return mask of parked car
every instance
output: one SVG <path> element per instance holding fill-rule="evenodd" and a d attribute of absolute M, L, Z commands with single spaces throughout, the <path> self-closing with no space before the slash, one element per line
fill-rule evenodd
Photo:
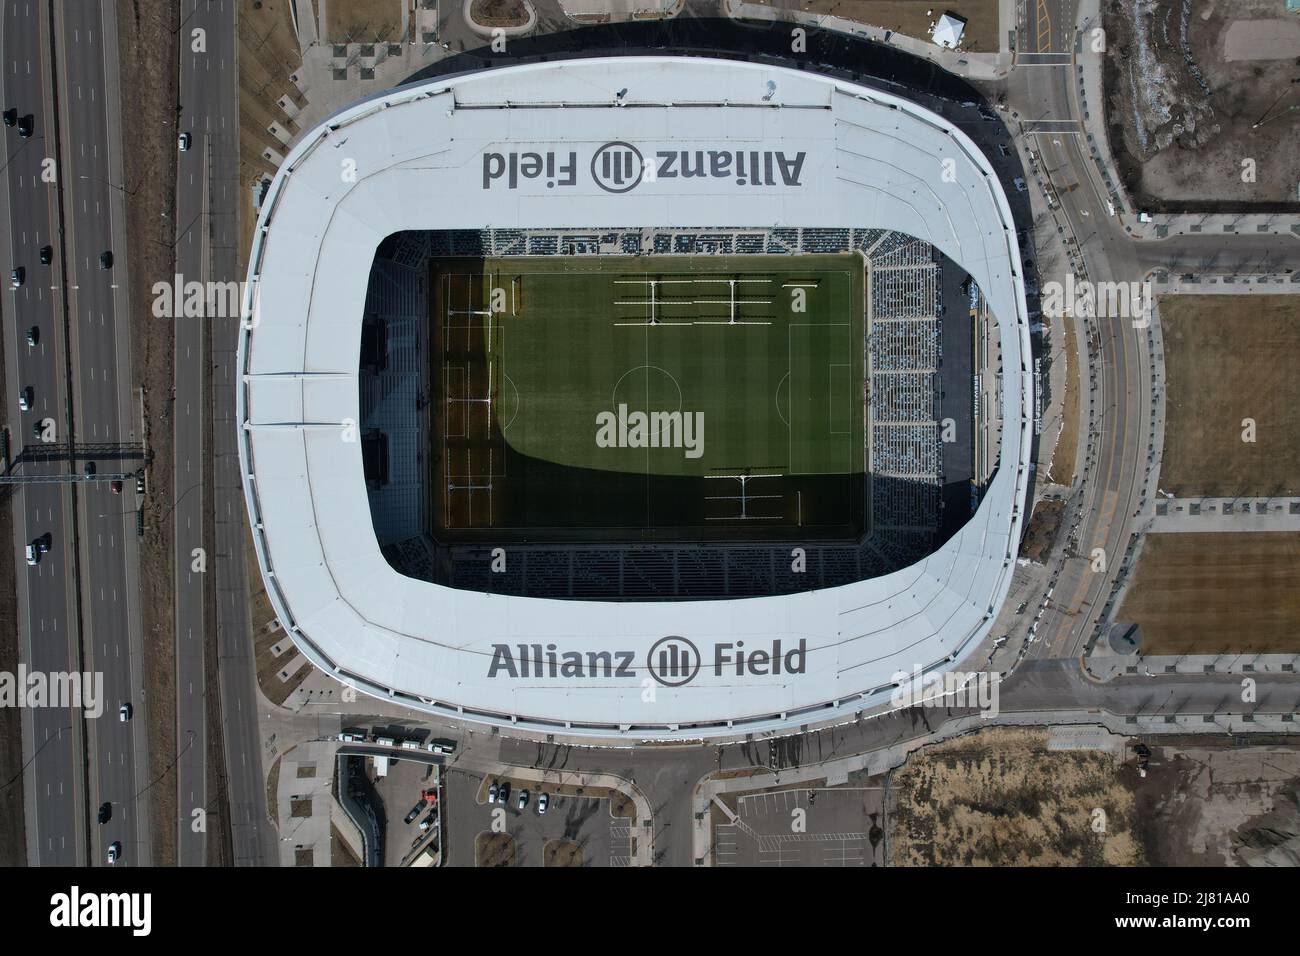
<path fill-rule="evenodd" d="M 191 134 L 188 132 L 181 132 L 178 137 L 178 148 L 181 153 L 189 150 L 191 142 Z"/>
<path fill-rule="evenodd" d="M 487 800 L 489 804 L 495 804 L 497 801 L 499 790 L 498 784 L 494 781 L 489 787 Z"/>
<path fill-rule="evenodd" d="M 544 815 L 547 811 L 549 804 L 549 793 L 543 792 L 539 794 L 537 805 L 537 813 L 540 815 Z"/>
<path fill-rule="evenodd" d="M 39 257 L 41 264 L 48 265 L 52 263 L 53 255 L 53 251 L 52 246 L 48 244 L 40 248 Z"/>
<path fill-rule="evenodd" d="M 34 387 L 29 385 L 22 388 L 19 394 L 19 407 L 21 411 L 26 411 L 32 409 L 34 402 Z"/>
<path fill-rule="evenodd" d="M 517 803 L 517 809 L 523 811 L 526 807 L 529 801 L 530 796 L 530 792 L 526 787 L 519 792 Z"/>
<path fill-rule="evenodd" d="M 106 823 L 110 820 L 112 813 L 112 806 L 110 802 L 104 802 L 99 808 L 97 816 L 97 822 L 101 825 Z"/>
<path fill-rule="evenodd" d="M 119 709 L 119 718 L 120 722 L 126 722 L 130 720 L 132 715 L 132 705 L 128 702 L 124 702 Z"/>
<path fill-rule="evenodd" d="M 511 790 L 511 786 L 509 782 L 501 783 L 501 785 L 498 798 L 501 805 L 508 805 L 508 802 Z"/>
<path fill-rule="evenodd" d="M 404 823 L 408 825 L 413 822 L 423 809 L 425 805 L 423 800 L 420 800 L 407 814 L 404 819 Z"/>

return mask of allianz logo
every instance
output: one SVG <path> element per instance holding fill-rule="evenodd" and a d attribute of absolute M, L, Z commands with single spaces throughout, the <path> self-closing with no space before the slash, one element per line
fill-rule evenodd
<path fill-rule="evenodd" d="M 661 448 L 682 449 L 686 459 L 698 459 L 704 454 L 704 416 L 702 412 L 629 411 L 626 404 L 620 403 L 615 411 L 601 411 L 596 416 L 596 445 L 600 448 Z"/>
<path fill-rule="evenodd" d="M 661 180 L 730 180 L 739 187 L 800 187 L 806 155 L 804 151 L 724 149 L 686 149 L 660 150 L 647 157 L 634 145 L 619 140 L 602 145 L 594 152 L 587 166 L 591 181 L 602 190 L 614 194 L 628 193 L 643 183 L 651 183 Z M 534 181 L 543 182 L 548 189 L 577 186 L 581 167 L 578 150 L 552 151 L 485 151 L 482 162 L 482 189 L 491 189 L 500 186 L 513 191 Z"/>
<path fill-rule="evenodd" d="M 655 682 L 668 687 L 680 687 L 693 681 L 707 662 L 714 677 L 763 677 L 805 674 L 808 647 L 804 638 L 791 648 L 779 638 L 757 647 L 747 646 L 744 640 L 715 643 L 707 661 L 697 646 L 684 636 L 670 635 L 657 640 L 646 654 L 644 672 L 635 671 L 635 652 L 627 650 L 561 651 L 556 644 L 495 644 L 486 677 L 493 678 L 502 676 L 514 679 L 634 679 L 647 673 Z"/>

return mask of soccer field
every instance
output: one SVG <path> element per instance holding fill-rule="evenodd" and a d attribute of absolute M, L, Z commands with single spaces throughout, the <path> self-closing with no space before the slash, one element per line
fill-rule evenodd
<path fill-rule="evenodd" d="M 436 262 L 431 280 L 436 341 L 441 343 L 443 393 L 444 528 L 552 528 L 579 527 L 703 530 L 752 524 L 754 533 L 768 536 L 783 529 L 859 529 L 863 511 L 864 262 L 856 255 L 807 256 L 467 259 Z"/>

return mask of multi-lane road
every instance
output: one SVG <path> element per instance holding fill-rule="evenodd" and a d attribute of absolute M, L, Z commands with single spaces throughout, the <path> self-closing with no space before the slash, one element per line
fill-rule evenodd
<path fill-rule="evenodd" d="M 6 136 L 5 218 L 10 267 L 24 267 L 27 280 L 5 303 L 7 381 L 33 386 L 34 410 L 10 416 L 12 445 L 35 445 L 32 424 L 50 418 L 58 443 L 123 444 L 140 440 L 131 397 L 130 332 L 127 318 L 125 220 L 117 89 L 117 48 L 111 6 L 12 0 L 3 6 L 4 104 L 36 118 L 31 139 Z M 21 486 L 14 496 L 15 519 L 25 541 L 49 533 L 51 549 L 34 568 L 19 560 L 20 641 L 28 668 L 46 673 L 85 672 L 102 676 L 103 694 L 98 715 L 57 707 L 25 712 L 24 745 L 32 765 L 26 792 L 29 860 L 38 864 L 104 863 L 110 842 L 122 844 L 121 863 L 148 861 L 146 768 L 142 724 L 118 717 L 123 703 L 137 716 L 141 683 L 134 484 L 114 493 L 107 480 Z M 85 477 L 86 460 L 66 456 L 60 461 L 23 465 L 23 472 Z M 93 463 L 107 475 L 126 466 L 103 460 Z M 108 823 L 95 823 L 102 803 L 112 804 Z M 52 263 L 40 264 L 40 247 L 51 246 Z M 27 329 L 38 328 L 38 346 L 27 346 Z"/>

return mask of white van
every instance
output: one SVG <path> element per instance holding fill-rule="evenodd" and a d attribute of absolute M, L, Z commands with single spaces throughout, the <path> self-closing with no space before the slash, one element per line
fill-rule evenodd
<path fill-rule="evenodd" d="M 34 566 L 39 563 L 40 556 L 40 552 L 35 544 L 27 544 L 25 552 L 27 565 Z"/>

